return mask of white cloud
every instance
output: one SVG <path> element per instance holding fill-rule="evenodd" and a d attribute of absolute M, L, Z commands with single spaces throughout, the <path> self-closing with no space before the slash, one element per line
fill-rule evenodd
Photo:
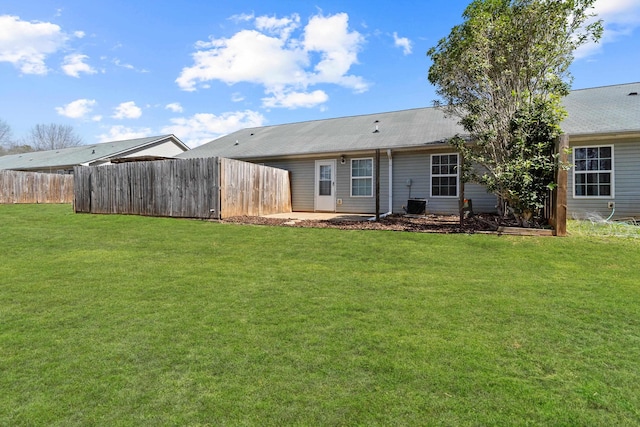
<path fill-rule="evenodd" d="M 277 85 L 290 84 L 295 84 L 296 77 L 302 84 L 304 77 L 303 67 L 309 59 L 301 49 L 288 49 L 281 39 L 268 36 L 254 30 L 242 30 L 229 39 L 222 39 L 199 43 L 200 50 L 193 54 L 195 65 L 183 69 L 181 74 L 176 81 L 183 90 L 194 91 L 198 82 L 205 82 L 213 80 L 219 80 L 230 85 L 241 82 L 248 82 L 260 84 L 268 87 Z"/>
<path fill-rule="evenodd" d="M 298 92 L 281 93 L 283 92 L 274 93 L 273 96 L 262 99 L 263 105 L 268 108 L 277 107 L 293 109 L 301 107 L 310 108 L 325 103 L 329 97 L 323 90 L 316 90 L 310 93 Z"/>
<path fill-rule="evenodd" d="M 130 101 L 128 102 L 124 102 L 118 105 L 115 109 L 114 115 L 112 117 L 116 119 L 136 119 L 142 116 L 142 109 L 136 106 L 134 101 Z"/>
<path fill-rule="evenodd" d="M 192 147 L 201 145 L 219 137 L 244 128 L 263 126 L 266 120 L 264 116 L 258 112 L 246 110 L 245 111 L 229 112 L 219 115 L 204 113 L 196 114 L 190 117 L 178 118 L 171 119 L 171 125 L 167 126 L 162 129 L 161 133 L 179 135 L 180 139 Z"/>
<path fill-rule="evenodd" d="M 231 97 L 231 101 L 234 102 L 240 102 L 244 101 L 245 97 L 240 93 L 238 92 L 234 92 Z"/>
<path fill-rule="evenodd" d="M 19 68 L 22 73 L 44 75 L 48 73 L 48 69 L 45 63 L 47 56 L 52 54 L 63 48 L 69 37 L 58 25 L 46 22 L 31 21 L 22 21 L 18 16 L 0 15 L 0 62 L 8 62 Z"/>
<path fill-rule="evenodd" d="M 139 69 L 134 66 L 131 64 L 122 62 L 119 58 L 115 58 L 112 62 L 117 66 L 123 68 L 135 71 L 141 73 L 148 73 L 149 71 L 145 69 Z"/>
<path fill-rule="evenodd" d="M 63 71 L 68 75 L 74 77 L 79 78 L 81 72 L 89 74 L 94 74 L 98 72 L 88 64 L 84 62 L 88 57 L 87 55 L 79 54 L 71 54 L 66 56 L 65 56 L 63 65 L 62 66 Z"/>
<path fill-rule="evenodd" d="M 183 112 L 183 108 L 180 103 L 170 103 L 165 106 L 165 109 L 167 109 L 175 113 L 181 113 Z"/>
<path fill-rule="evenodd" d="M 594 12 L 597 13 L 597 19 L 603 19 L 604 31 L 599 44 L 592 43 L 588 43 L 580 47 L 574 54 L 576 58 L 584 58 L 595 54 L 601 51 L 606 44 L 615 42 L 622 38 L 630 35 L 640 27 L 640 0 L 597 0 L 594 6 Z"/>
<path fill-rule="evenodd" d="M 327 17 L 319 15 L 312 17 L 305 29 L 303 44 L 307 52 L 319 52 L 322 58 L 320 62 L 316 64 L 314 68 L 316 72 L 310 79 L 312 83 L 335 83 L 353 89 L 357 92 L 363 92 L 367 90 L 368 86 L 361 77 L 346 75 L 352 65 L 357 64 L 357 55 L 365 41 L 363 36 L 356 31 L 348 32 L 348 16 L 345 12 L 334 15 Z"/>
<path fill-rule="evenodd" d="M 408 38 L 404 37 L 398 37 L 397 32 L 393 33 L 394 42 L 395 46 L 403 49 L 403 53 L 404 55 L 408 55 L 412 53 L 412 43 Z"/>
<path fill-rule="evenodd" d="M 63 107 L 56 107 L 55 109 L 58 114 L 66 117 L 73 118 L 84 118 L 87 114 L 91 112 L 93 108 L 96 104 L 96 101 L 91 99 L 78 99 L 67 104 Z"/>
<path fill-rule="evenodd" d="M 239 14 L 233 15 L 229 18 L 228 19 L 236 23 L 251 21 L 255 18 L 255 16 L 252 12 L 252 14 L 247 14 L 241 13 L 243 14 Z"/>
<path fill-rule="evenodd" d="M 108 132 L 104 134 L 98 135 L 99 142 L 103 142 L 123 140 L 141 138 L 153 136 L 153 131 L 149 128 L 139 128 L 135 129 L 127 127 L 120 125 L 109 127 Z"/>
<path fill-rule="evenodd" d="M 300 18 L 298 14 L 294 14 L 290 17 L 288 17 L 279 19 L 275 17 L 269 17 L 265 16 L 257 17 L 255 21 L 256 28 L 259 30 L 278 35 L 282 39 L 287 40 L 293 31 L 299 27 L 300 22 Z"/>
<path fill-rule="evenodd" d="M 83 31 L 76 31 L 72 34 L 77 38 L 81 38 L 80 39 L 85 37 L 86 33 Z"/>
<path fill-rule="evenodd" d="M 192 54 L 193 65 L 183 68 L 176 82 L 182 90 L 191 91 L 208 86 L 207 82 L 220 81 L 229 85 L 246 82 L 262 85 L 266 94 L 272 96 L 266 99 L 269 105 L 290 108 L 297 107 L 292 103 L 276 102 L 277 94 L 291 94 L 289 100 L 300 99 L 302 108 L 309 104 L 309 96 L 292 96 L 297 93 L 307 93 L 309 86 L 321 84 L 336 84 L 360 92 L 366 91 L 369 86 L 362 77 L 349 74 L 350 68 L 358 62 L 357 57 L 366 39 L 356 31 L 349 31 L 347 14 L 340 13 L 332 16 L 317 15 L 312 17 L 304 28 L 300 28 L 300 17 L 296 14 L 282 18 L 263 16 L 243 15 L 234 17 L 235 22 L 253 22 L 255 29 L 244 29 L 227 38 L 212 38 L 208 41 L 200 41 L 195 44 L 196 52 Z M 314 96 L 319 99 L 317 90 Z"/>

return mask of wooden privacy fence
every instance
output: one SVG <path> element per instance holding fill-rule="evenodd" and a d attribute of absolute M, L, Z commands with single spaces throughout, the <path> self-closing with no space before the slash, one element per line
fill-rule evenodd
<path fill-rule="evenodd" d="M 42 204 L 51 203 L 72 203 L 74 196 L 73 177 L 69 175 L 42 173 L 5 170 L 0 170 L 0 204 L 25 203 Z"/>
<path fill-rule="evenodd" d="M 292 211 L 289 172 L 284 170 L 225 158 L 220 158 L 221 168 L 221 211 L 224 217 L 228 217 L 244 215 L 255 216 Z"/>
<path fill-rule="evenodd" d="M 291 211 L 291 202 L 288 171 L 226 159 L 214 157 L 210 158 L 134 162 L 92 167 L 74 167 L 74 183 L 75 189 L 74 208 L 76 212 L 132 214 L 155 216 L 220 219 L 240 215 L 256 215 Z M 268 196 L 258 196 L 255 190 L 263 192 Z"/>

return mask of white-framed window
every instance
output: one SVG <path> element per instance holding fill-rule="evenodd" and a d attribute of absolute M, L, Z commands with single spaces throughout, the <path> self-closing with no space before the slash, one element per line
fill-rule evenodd
<path fill-rule="evenodd" d="M 458 197 L 458 183 L 459 179 L 458 154 L 454 153 L 449 153 L 445 154 L 435 154 L 431 155 L 431 197 Z"/>
<path fill-rule="evenodd" d="M 358 159 L 351 159 L 351 197 L 373 197 L 373 158 L 360 158 Z"/>
<path fill-rule="evenodd" d="M 610 145 L 603 146 L 573 147 L 574 180 L 574 197 L 579 198 L 610 198 L 614 196 L 614 147 Z"/>

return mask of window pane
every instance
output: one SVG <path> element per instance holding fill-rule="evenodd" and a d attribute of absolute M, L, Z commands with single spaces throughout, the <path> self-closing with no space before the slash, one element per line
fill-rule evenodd
<path fill-rule="evenodd" d="M 598 186 L 596 185 L 587 185 L 587 195 L 590 196 L 598 196 Z"/>
<path fill-rule="evenodd" d="M 601 185 L 600 188 L 600 196 L 610 196 L 611 194 L 611 187 L 608 185 Z"/>
<path fill-rule="evenodd" d="M 585 174 L 576 174 L 575 176 L 575 180 L 576 184 L 584 184 L 585 182 Z"/>
<path fill-rule="evenodd" d="M 586 170 L 586 161 L 584 160 L 578 160 L 574 163 L 576 163 L 575 168 L 578 171 L 582 171 Z"/>
<path fill-rule="evenodd" d="M 588 160 L 587 163 L 587 170 L 594 171 L 594 170 L 598 170 L 599 166 L 599 161 L 597 160 Z"/>
<path fill-rule="evenodd" d="M 611 147 L 600 147 L 599 152 L 600 159 L 601 158 L 611 158 Z"/>
<path fill-rule="evenodd" d="M 352 177 L 372 177 L 372 159 L 360 159 L 358 160 L 352 160 Z"/>
<path fill-rule="evenodd" d="M 598 176 L 599 175 L 590 173 L 591 174 L 586 174 L 587 182 L 591 184 L 599 182 L 598 181 Z"/>
<path fill-rule="evenodd" d="M 588 148 L 587 151 L 587 158 L 590 159 L 597 159 L 599 156 L 599 149 L 597 148 Z"/>
<path fill-rule="evenodd" d="M 329 196 L 332 194 L 331 191 L 331 181 L 320 181 L 319 184 L 319 195 L 322 196 Z"/>
<path fill-rule="evenodd" d="M 352 196 L 372 196 L 372 178 L 358 178 L 352 180 Z"/>
<path fill-rule="evenodd" d="M 331 166 L 327 165 L 320 165 L 320 179 L 323 180 L 331 180 Z"/>
<path fill-rule="evenodd" d="M 600 173 L 599 176 L 599 183 L 603 184 L 607 184 L 611 182 L 611 177 L 610 173 Z"/>
<path fill-rule="evenodd" d="M 584 148 L 579 148 L 575 149 L 575 159 L 578 160 L 582 160 L 586 158 L 586 149 Z"/>
<path fill-rule="evenodd" d="M 599 165 L 599 169 L 602 170 L 611 170 L 611 159 L 601 159 Z"/>

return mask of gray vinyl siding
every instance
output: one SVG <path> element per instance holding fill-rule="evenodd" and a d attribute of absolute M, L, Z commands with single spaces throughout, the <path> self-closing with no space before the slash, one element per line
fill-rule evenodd
<path fill-rule="evenodd" d="M 612 197 L 598 198 L 574 197 L 574 168 L 570 169 L 568 175 L 568 189 L 567 202 L 569 218 L 583 219 L 596 215 L 606 219 L 612 212 L 608 207 L 608 202 L 615 201 L 615 213 L 614 218 L 640 217 L 640 140 L 636 140 L 614 142 L 605 140 L 594 142 L 571 142 L 572 147 L 600 146 L 613 145 L 614 167 L 613 177 L 614 187 L 614 193 Z M 574 157 L 570 156 L 570 162 Z"/>
<path fill-rule="evenodd" d="M 458 214 L 459 197 L 431 197 L 431 155 L 452 153 L 451 149 L 444 149 L 427 152 L 402 152 L 394 154 L 393 159 L 393 212 L 398 213 L 404 212 L 403 207 L 407 205 L 408 198 L 423 198 L 427 200 L 427 212 L 435 214 Z M 495 212 L 496 197 L 487 193 L 483 186 L 475 184 L 465 184 L 465 198 L 473 200 L 473 206 L 474 212 Z M 411 186 L 408 185 L 408 180 L 411 180 Z"/>
<path fill-rule="evenodd" d="M 299 212 L 314 212 L 315 174 L 315 159 L 304 159 L 302 160 L 281 160 L 265 161 L 264 165 L 288 170 L 290 173 L 292 196 L 292 210 Z"/>
<path fill-rule="evenodd" d="M 309 159 L 275 160 L 260 162 L 268 166 L 289 170 L 291 174 L 292 198 L 292 210 L 300 212 L 313 212 L 315 207 L 315 160 L 336 160 L 336 199 L 342 199 L 342 204 L 336 203 L 336 213 L 375 213 L 375 153 L 366 153 L 364 154 L 345 158 L 345 163 L 341 164 L 340 157 L 321 157 Z M 372 158 L 374 165 L 374 182 L 372 197 L 351 197 L 351 158 Z M 388 211 L 388 162 L 386 152 L 380 156 L 380 210 L 383 214 Z"/>
<path fill-rule="evenodd" d="M 486 188 L 480 184 L 466 183 L 465 186 L 465 199 L 472 199 L 473 213 L 496 213 L 497 199 L 495 195 L 487 193 Z"/>
<path fill-rule="evenodd" d="M 375 186 L 376 170 L 375 153 L 365 153 L 353 156 L 345 156 L 345 163 L 341 165 L 340 158 L 337 159 L 337 175 L 336 192 L 337 198 L 342 200 L 342 204 L 336 204 L 336 211 L 342 213 L 370 213 L 375 214 Z M 351 159 L 371 159 L 373 163 L 373 178 L 372 197 L 351 197 Z M 385 152 L 381 152 L 380 159 L 380 213 L 386 213 L 388 209 L 388 159 Z"/>

